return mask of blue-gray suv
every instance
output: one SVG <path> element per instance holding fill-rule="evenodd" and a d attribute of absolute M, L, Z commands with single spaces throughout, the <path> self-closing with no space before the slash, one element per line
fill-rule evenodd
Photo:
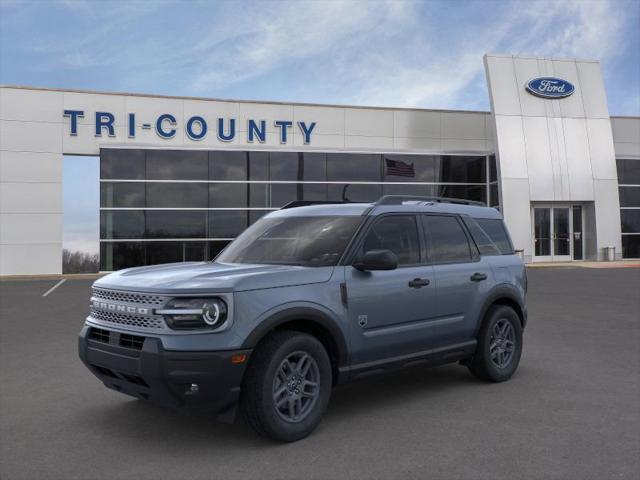
<path fill-rule="evenodd" d="M 79 356 L 87 367 L 110 389 L 167 406 L 204 411 L 231 422 L 239 405 L 249 424 L 261 434 L 284 442 L 305 438 L 318 425 L 328 405 L 333 386 L 369 374 L 417 364 L 436 365 L 458 361 L 480 379 L 499 383 L 510 378 L 519 364 L 527 315 L 525 299 L 527 284 L 524 264 L 515 252 L 499 211 L 473 202 L 443 198 L 387 196 L 372 204 L 295 202 L 263 217 L 234 240 L 214 261 L 148 266 L 117 271 L 93 283 L 90 311 L 79 337 Z"/>

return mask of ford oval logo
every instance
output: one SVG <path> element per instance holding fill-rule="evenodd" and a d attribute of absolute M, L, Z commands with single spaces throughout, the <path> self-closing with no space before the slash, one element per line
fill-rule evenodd
<path fill-rule="evenodd" d="M 540 77 L 530 80 L 526 85 L 526 89 L 532 94 L 541 97 L 554 99 L 566 97 L 570 96 L 575 90 L 574 85 L 567 81 L 559 78 L 551 77 Z"/>

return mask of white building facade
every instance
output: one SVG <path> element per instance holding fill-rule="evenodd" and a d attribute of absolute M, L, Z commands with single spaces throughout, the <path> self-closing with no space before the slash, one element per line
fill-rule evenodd
<path fill-rule="evenodd" d="M 600 68 L 597 61 L 486 55 L 485 64 L 491 103 L 491 112 L 428 110 L 233 101 L 0 86 L 0 275 L 61 274 L 62 230 L 62 164 L 64 155 L 100 156 L 101 160 L 101 258 L 101 270 L 168 261 L 210 258 L 239 232 L 263 214 L 291 200 L 329 200 L 370 201 L 384 194 L 446 196 L 480 200 L 502 210 L 516 247 L 528 261 L 602 260 L 608 247 L 614 247 L 618 258 L 640 258 L 640 117 L 610 117 Z"/>

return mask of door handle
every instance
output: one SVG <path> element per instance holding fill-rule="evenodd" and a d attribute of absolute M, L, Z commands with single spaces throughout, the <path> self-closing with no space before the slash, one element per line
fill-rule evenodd
<path fill-rule="evenodd" d="M 413 280 L 408 282 L 408 286 L 412 288 L 420 288 L 424 286 L 426 286 L 430 284 L 430 280 L 426 279 L 416 278 Z"/>
<path fill-rule="evenodd" d="M 471 274 L 470 280 L 473 281 L 477 282 L 482 281 L 487 279 L 487 275 L 483 273 L 477 272 L 472 275 Z"/>

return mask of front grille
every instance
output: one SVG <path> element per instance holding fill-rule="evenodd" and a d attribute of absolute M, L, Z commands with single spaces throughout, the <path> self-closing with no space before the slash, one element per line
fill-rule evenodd
<path fill-rule="evenodd" d="M 136 304 L 154 306 L 163 306 L 168 299 L 167 297 L 158 295 L 137 293 L 116 291 L 114 290 L 108 290 L 94 287 L 92 290 L 92 297 L 99 299 L 113 301 L 131 304 Z"/>
<path fill-rule="evenodd" d="M 119 325 L 149 329 L 164 329 L 164 319 L 160 316 L 152 316 L 132 315 L 96 309 L 97 308 L 91 308 L 90 315 L 94 318 L 101 321 Z"/>
<path fill-rule="evenodd" d="M 104 343 L 109 343 L 110 337 L 110 332 L 106 330 L 91 327 L 89 334 L 89 339 Z"/>
<path fill-rule="evenodd" d="M 142 350 L 143 345 L 144 341 L 144 337 L 133 335 L 125 334 L 121 334 L 119 343 L 122 347 L 135 349 L 138 350 Z"/>

